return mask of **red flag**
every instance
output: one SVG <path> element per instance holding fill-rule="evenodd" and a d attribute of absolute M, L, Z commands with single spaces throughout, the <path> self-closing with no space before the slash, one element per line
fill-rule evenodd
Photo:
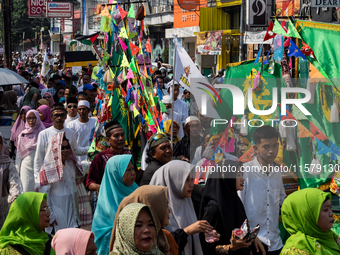
<path fill-rule="evenodd" d="M 140 48 L 135 45 L 134 44 L 130 42 L 130 46 L 131 52 L 133 56 L 140 51 Z"/>
<path fill-rule="evenodd" d="M 141 31 L 139 36 L 140 38 L 140 40 L 142 40 L 144 28 L 144 22 L 142 19 L 141 24 Z"/>
<path fill-rule="evenodd" d="M 285 21 L 283 20 L 281 24 L 282 28 L 285 30 L 286 34 L 288 30 L 287 29 L 285 26 Z"/>
<path fill-rule="evenodd" d="M 128 12 L 124 10 L 118 5 L 118 7 L 121 17 L 121 19 L 124 19 L 128 13 Z"/>
<path fill-rule="evenodd" d="M 275 37 L 276 34 L 273 32 L 273 29 L 274 25 L 272 20 L 269 25 L 265 36 L 263 41 L 266 41 L 270 39 Z"/>
<path fill-rule="evenodd" d="M 150 38 L 149 38 L 145 46 L 145 48 L 146 52 L 151 53 L 152 52 L 151 47 L 151 45 Z"/>

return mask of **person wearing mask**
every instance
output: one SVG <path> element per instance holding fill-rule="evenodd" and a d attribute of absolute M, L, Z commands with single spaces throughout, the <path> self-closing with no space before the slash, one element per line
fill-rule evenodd
<path fill-rule="evenodd" d="M 47 101 L 49 104 L 49 108 L 51 109 L 55 102 L 54 103 L 53 95 L 49 92 L 45 92 L 43 95 L 43 99 L 47 100 Z"/>
<path fill-rule="evenodd" d="M 252 161 L 248 162 L 243 165 L 245 182 L 243 191 L 239 191 L 239 195 L 243 203 L 248 219 L 250 229 L 254 228 L 258 223 L 261 227 L 257 236 L 264 246 L 267 254 L 272 255 L 280 254 L 283 244 L 280 236 L 279 221 L 280 206 L 282 205 L 286 195 L 282 179 L 282 173 L 278 170 L 280 166 L 274 162 L 279 150 L 279 132 L 274 128 L 270 126 L 263 126 L 256 129 L 253 134 L 254 150 L 257 156 Z M 257 252 L 252 246 L 252 255 L 263 254 L 262 252 Z"/>
<path fill-rule="evenodd" d="M 171 211 L 169 222 L 169 225 L 164 228 L 172 233 L 177 243 L 180 243 L 179 248 L 180 254 L 187 255 L 203 255 L 199 235 L 200 232 L 204 233 L 206 231 L 213 231 L 213 227 L 205 220 L 198 221 L 195 212 L 191 199 L 191 197 L 194 187 L 193 176 L 194 178 L 194 167 L 188 163 L 183 161 L 176 161 L 176 160 L 168 163 L 155 172 L 150 182 L 150 185 L 164 186 L 168 187 L 169 193 L 169 207 Z"/>
<path fill-rule="evenodd" d="M 339 236 L 332 230 L 334 222 L 331 199 L 331 193 L 314 188 L 305 188 L 305 189 L 293 192 L 285 200 L 281 209 L 282 217 L 282 221 L 285 228 L 291 236 L 287 240 L 281 252 L 282 255 L 315 255 L 328 254 L 326 255 L 340 254 Z"/>
<path fill-rule="evenodd" d="M 37 179 L 42 165 L 45 158 L 47 148 L 51 140 L 54 135 L 61 132 L 65 132 L 66 136 L 69 140 L 70 146 L 77 156 L 86 155 L 87 151 L 88 151 L 89 147 L 81 148 L 83 147 L 78 147 L 75 134 L 73 131 L 63 126 L 66 118 L 66 110 L 62 104 L 57 103 L 51 108 L 51 113 L 53 122 L 53 126 L 50 127 L 40 132 L 38 136 L 37 148 L 35 157 L 34 164 L 35 179 Z"/>
<path fill-rule="evenodd" d="M 126 206 L 120 213 L 118 217 L 117 224 L 117 237 L 114 244 L 113 250 L 109 255 L 136 255 L 143 254 L 158 255 L 162 254 L 157 245 L 157 228 L 159 228 L 156 223 L 155 217 L 151 212 L 150 208 L 146 205 L 138 203 L 133 203 Z"/>
<path fill-rule="evenodd" d="M 43 163 L 36 180 L 35 189 L 47 194 L 47 200 L 48 204 L 51 208 L 50 223 L 50 227 L 45 230 L 50 234 L 54 228 L 54 232 L 56 232 L 60 229 L 75 227 L 86 226 L 91 224 L 92 216 L 89 200 L 82 182 L 84 175 L 81 167 L 78 163 L 65 133 L 64 131 L 55 134 L 51 139 L 48 147 L 47 148 Z M 84 194 L 80 194 L 81 186 L 83 189 Z"/>
<path fill-rule="evenodd" d="M 184 160 L 189 162 L 193 160 L 194 154 L 196 150 L 202 143 L 200 135 L 200 131 L 201 127 L 200 122 L 198 118 L 194 116 L 189 116 L 185 121 L 184 126 L 185 124 L 185 135 L 182 139 L 182 140 L 177 143 L 176 144 L 174 148 L 174 157 L 179 158 L 177 159 Z"/>
<path fill-rule="evenodd" d="M 37 145 L 38 135 L 45 127 L 42 123 L 40 119 L 39 114 L 36 110 L 29 110 L 26 115 L 26 120 L 25 129 L 19 134 L 18 139 L 18 144 L 16 162 L 16 168 L 20 175 L 21 183 L 22 181 L 23 192 L 34 191 L 35 180 L 34 179 L 34 159 Z"/>
<path fill-rule="evenodd" d="M 174 145 L 181 140 L 178 136 L 179 128 L 179 124 L 175 121 L 173 121 L 173 143 Z M 171 129 L 172 121 L 171 119 L 164 121 L 164 129 L 167 136 L 170 142 L 171 138 Z"/>
<path fill-rule="evenodd" d="M 110 245 L 110 252 L 112 252 L 116 237 L 116 229 L 118 217 L 121 211 L 128 205 L 134 203 L 141 203 L 147 205 L 150 209 L 155 218 L 155 223 L 157 226 L 157 245 L 161 252 L 165 255 L 174 254 L 178 254 L 178 245 L 176 250 L 174 251 L 175 247 L 171 247 L 168 242 L 167 237 L 171 238 L 170 242 L 174 240 L 170 233 L 162 228 L 169 224 L 169 217 L 170 211 L 168 207 L 168 188 L 166 187 L 150 185 L 146 185 L 136 189 L 133 193 L 123 199 L 118 208 L 112 230 Z M 171 253 L 172 250 L 174 253 Z"/>
<path fill-rule="evenodd" d="M 139 187 L 135 182 L 136 175 L 132 155 L 118 155 L 109 159 L 106 165 L 104 174 L 100 188 L 98 199 L 97 207 L 95 211 L 92 226 L 92 231 L 95 237 L 95 243 L 97 247 L 97 251 L 98 255 L 105 255 L 109 253 L 109 244 L 111 236 L 112 228 L 118 207 L 120 203 L 125 197 L 129 195 Z"/>
<path fill-rule="evenodd" d="M 169 95 L 164 95 L 162 101 L 165 106 L 167 110 L 167 111 L 162 113 L 162 118 L 164 122 L 172 119 L 171 108 L 172 104 L 171 103 L 171 99 Z M 181 117 L 177 112 L 173 111 L 173 120 L 179 124 L 179 129 L 178 136 L 181 140 L 184 136 L 184 132 Z"/>
<path fill-rule="evenodd" d="M 46 254 L 55 255 L 55 251 L 51 248 L 51 244 L 52 237 L 43 230 L 49 226 L 50 216 L 50 209 L 47 204 L 47 197 L 45 193 L 30 192 L 26 192 L 17 197 L 11 206 L 5 222 L 0 232 L 0 254 L 29 254 L 42 255 Z"/>
<path fill-rule="evenodd" d="M 45 128 L 49 128 L 49 127 L 53 126 L 53 120 L 51 118 L 51 110 L 48 106 L 44 105 L 41 105 L 37 110 L 39 114 L 40 118 L 40 119 L 42 123 L 45 127 Z"/>
<path fill-rule="evenodd" d="M 7 216 L 10 204 L 22 193 L 22 184 L 17 170 L 12 160 L 8 155 L 8 149 L 5 143 L 5 140 L 0 131 L 0 174 L 1 178 L 0 187 L 0 230 L 3 225 Z"/>
<path fill-rule="evenodd" d="M 101 152 L 96 155 L 91 163 L 88 176 L 86 182 L 86 187 L 93 191 L 99 191 L 100 189 L 102 180 L 104 173 L 105 168 L 107 163 L 110 158 L 116 155 L 120 155 L 125 154 L 134 155 L 130 150 L 124 149 L 126 139 L 125 135 L 124 130 L 120 124 L 117 120 L 114 120 L 105 125 L 105 130 L 107 142 L 110 146 L 109 148 Z M 134 170 L 137 170 L 136 165 Z M 134 160 L 135 165 L 136 160 Z"/>
<path fill-rule="evenodd" d="M 11 154 L 11 157 L 15 155 L 16 150 L 18 141 L 19 134 L 25 129 L 26 117 L 27 112 L 32 109 L 30 106 L 24 106 L 20 111 L 20 113 L 15 122 L 11 130 L 10 142 L 10 146 L 9 146 Z"/>
<path fill-rule="evenodd" d="M 67 105 L 66 109 L 68 113 L 64 125 L 66 127 L 68 127 L 69 123 L 70 123 L 75 120 L 77 120 L 80 116 L 78 112 L 78 102 L 77 98 L 73 97 L 71 97 L 67 99 Z"/>
<path fill-rule="evenodd" d="M 238 161 L 232 161 L 224 159 L 217 164 L 222 168 L 226 168 L 231 167 L 232 171 L 228 171 L 224 172 L 218 171 L 211 173 L 205 185 L 200 208 L 200 219 L 208 221 L 221 236 L 219 241 L 212 243 L 205 242 L 205 237 L 204 233 L 200 233 L 200 238 L 204 254 L 228 254 L 243 255 L 250 254 L 250 246 L 253 241 L 247 243 L 246 240 L 236 240 L 234 229 L 239 228 L 247 218 L 244 207 L 237 193 L 238 190 L 244 190 L 244 179 L 240 167 L 242 163 Z M 255 248 L 264 250 L 264 247 L 262 245 Z"/>
<path fill-rule="evenodd" d="M 171 146 L 169 140 L 166 135 L 162 134 L 154 134 L 149 138 L 148 143 L 148 148 L 146 152 L 147 155 L 146 162 L 148 165 L 144 171 L 142 179 L 140 183 L 140 186 L 147 185 L 149 184 L 152 177 L 155 172 L 162 166 L 172 160 L 173 155 Z"/>
<path fill-rule="evenodd" d="M 97 255 L 96 250 L 97 248 L 94 242 L 94 237 L 93 232 L 82 229 L 72 228 L 63 229 L 58 231 L 53 238 L 51 244 L 52 248 L 56 251 L 56 255 L 67 255 L 65 254 L 74 255 Z"/>
<path fill-rule="evenodd" d="M 88 101 L 83 100 L 78 102 L 78 112 L 80 117 L 79 118 L 75 120 L 70 122 L 66 127 L 67 127 L 75 132 L 78 145 L 78 146 L 83 147 L 88 147 L 91 145 L 95 127 L 96 121 L 96 119 L 88 117 L 90 110 L 90 105 Z M 78 156 L 77 158 L 82 164 L 84 172 L 85 174 L 86 172 L 87 175 L 90 164 L 91 163 L 87 161 L 87 156 L 86 155 L 82 156 Z"/>

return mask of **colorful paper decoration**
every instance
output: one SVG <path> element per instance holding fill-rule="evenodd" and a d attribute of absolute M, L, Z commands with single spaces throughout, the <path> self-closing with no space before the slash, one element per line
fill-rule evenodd
<path fill-rule="evenodd" d="M 135 16 L 135 12 L 133 6 L 133 4 L 131 4 L 129 10 L 128 15 L 127 13 L 127 17 L 135 19 L 136 17 Z"/>
<path fill-rule="evenodd" d="M 122 38 L 128 39 L 127 33 L 125 27 L 122 27 L 120 31 L 119 37 Z"/>
<path fill-rule="evenodd" d="M 275 37 L 276 34 L 273 32 L 273 29 L 274 25 L 272 20 L 269 25 L 265 36 L 263 41 L 265 42 L 266 41 Z"/>
<path fill-rule="evenodd" d="M 140 49 L 140 48 L 134 45 L 134 44 L 130 42 L 130 47 L 132 55 L 135 56 L 138 52 Z"/>
<path fill-rule="evenodd" d="M 288 37 L 287 33 L 286 32 L 280 24 L 276 18 L 274 22 L 273 32 L 277 34 L 280 34 L 284 36 Z"/>
<path fill-rule="evenodd" d="M 294 25 L 289 18 L 288 25 L 288 31 L 287 33 L 289 37 L 293 37 L 301 39 L 301 37 L 296 29 Z"/>
<path fill-rule="evenodd" d="M 129 78 L 128 81 L 127 88 L 132 88 L 132 85 Z"/>
<path fill-rule="evenodd" d="M 145 46 L 145 48 L 146 52 L 151 53 L 152 52 L 150 38 L 148 38 L 148 40 Z"/>
<path fill-rule="evenodd" d="M 102 16 L 101 18 L 100 31 L 107 32 L 111 31 L 110 30 L 110 25 L 111 19 L 105 16 Z"/>
<path fill-rule="evenodd" d="M 121 16 L 121 19 L 123 19 L 127 16 L 128 12 L 124 11 L 118 4 L 118 9 Z"/>
<path fill-rule="evenodd" d="M 256 58 L 254 62 L 254 65 L 258 63 L 259 61 L 260 55 L 261 57 L 261 53 L 263 46 L 263 44 L 262 44 Z"/>
<path fill-rule="evenodd" d="M 283 58 L 283 36 L 280 34 L 279 34 L 275 36 L 274 41 L 274 60 L 281 62 Z"/>
<path fill-rule="evenodd" d="M 121 67 L 129 67 L 129 63 L 127 58 L 124 52 L 123 55 L 123 59 L 121 63 Z"/>
<path fill-rule="evenodd" d="M 119 41 L 122 48 L 122 51 L 124 51 L 128 48 L 125 44 L 121 39 L 120 37 L 119 40 Z"/>
<path fill-rule="evenodd" d="M 133 72 L 137 73 L 137 69 L 134 58 L 133 57 L 130 63 L 130 67 Z"/>
<path fill-rule="evenodd" d="M 307 58 L 305 56 L 296 45 L 292 39 L 290 39 L 290 47 L 289 47 L 287 56 L 289 57 L 293 56 L 297 57 L 301 57 L 301 58 L 306 60 Z"/>
<path fill-rule="evenodd" d="M 111 18 L 109 11 L 107 6 L 106 5 L 102 11 L 101 10 L 100 16 L 104 16 L 110 18 Z"/>
<path fill-rule="evenodd" d="M 252 157 L 254 150 L 253 146 L 245 152 L 245 153 L 237 160 L 243 162 L 248 162 L 252 160 Z"/>
<path fill-rule="evenodd" d="M 137 35 L 137 30 L 135 25 L 136 23 L 135 19 L 133 18 L 128 17 L 127 19 L 128 21 L 129 34 L 134 36 L 130 36 L 133 37 L 135 36 L 133 35 Z"/>
<path fill-rule="evenodd" d="M 129 69 L 126 77 L 128 79 L 134 79 L 134 76 L 132 71 L 130 67 Z"/>

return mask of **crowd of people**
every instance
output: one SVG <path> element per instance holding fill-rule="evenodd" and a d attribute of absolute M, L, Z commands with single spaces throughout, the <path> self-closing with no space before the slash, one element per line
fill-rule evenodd
<path fill-rule="evenodd" d="M 39 62 L 34 63 L 20 60 L 16 70 L 31 82 L 26 86 L 19 84 L 0 94 L 0 106 L 2 111 L 10 110 L 18 114 L 8 143 L 0 132 L 0 191 L 1 196 L 0 231 L 0 254 L 75 254 L 79 255 L 136 254 L 196 255 L 205 254 L 275 254 L 340 254 L 339 238 L 331 229 L 334 222 L 329 193 L 310 188 L 295 192 L 286 198 L 281 173 L 269 170 L 278 165 L 274 161 L 278 154 L 280 143 L 279 131 L 270 126 L 259 127 L 253 134 L 254 148 L 253 160 L 244 164 L 234 155 L 224 152 L 221 159 L 217 164 L 221 169 L 237 169 L 233 171 L 207 173 L 203 182 L 193 182 L 197 176 L 197 165 L 206 159 L 210 159 L 221 134 L 210 135 L 210 119 L 199 114 L 189 91 L 183 89 L 175 82 L 163 82 L 169 74 L 156 71 L 153 77 L 155 92 L 160 89 L 163 95 L 159 109 L 164 105 L 162 112 L 165 133 L 155 133 L 148 137 L 139 165 L 137 155 L 125 147 L 127 135 L 118 119 L 105 124 L 103 134 L 106 138 L 107 148 L 96 154 L 91 161 L 87 156 L 98 120 L 92 116 L 96 106 L 97 84 L 91 80 L 92 65 L 82 69 L 82 73 L 79 77 L 62 68 L 52 66 L 50 73 L 45 78 L 39 75 Z M 246 221 L 249 230 L 260 226 L 259 233 L 251 238 L 239 238 L 238 230 Z M 290 237 L 283 241 L 280 236 L 279 223 L 280 209 L 283 224 Z M 38 65 L 37 72 L 31 66 Z M 244 172 L 244 167 L 252 170 Z M 91 231 L 83 229 L 91 226 Z M 172 92 L 175 100 L 171 101 Z"/>

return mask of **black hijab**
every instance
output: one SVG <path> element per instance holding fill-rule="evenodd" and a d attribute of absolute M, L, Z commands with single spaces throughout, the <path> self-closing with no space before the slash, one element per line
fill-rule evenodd
<path fill-rule="evenodd" d="M 240 228 L 242 224 L 247 217 L 243 204 L 237 193 L 236 186 L 236 171 L 238 167 L 242 165 L 243 162 L 227 160 L 224 159 L 216 165 L 226 169 L 229 165 L 231 169 L 235 169 L 235 172 L 230 171 L 222 172 L 214 172 L 209 174 L 207 181 L 205 185 L 200 208 L 200 220 L 203 217 L 205 209 L 210 201 L 211 201 L 218 205 L 219 210 L 223 225 L 224 235 L 220 237 L 220 241 L 216 245 L 222 244 L 225 245 L 230 244 L 231 235 L 233 230 L 236 228 Z M 233 254 L 249 254 L 249 249 L 241 249 L 234 252 Z M 212 226 L 216 229 L 221 229 L 221 226 Z"/>

